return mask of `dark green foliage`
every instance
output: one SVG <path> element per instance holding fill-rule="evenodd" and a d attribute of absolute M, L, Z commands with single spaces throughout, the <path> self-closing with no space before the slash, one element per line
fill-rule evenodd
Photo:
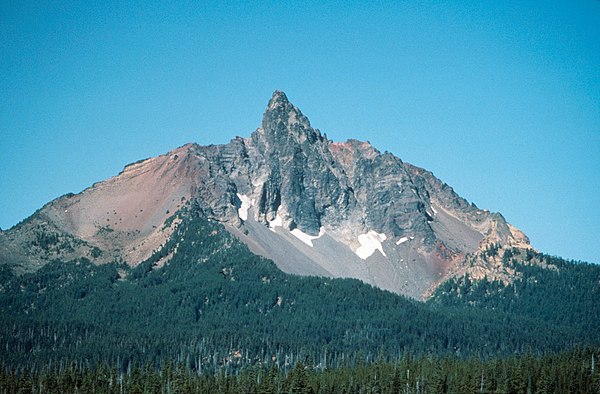
<path fill-rule="evenodd" d="M 235 374 L 221 372 L 206 374 L 186 367 L 181 363 L 174 367 L 168 361 L 154 368 L 135 365 L 125 371 L 121 371 L 104 364 L 93 367 L 75 364 L 54 367 L 45 371 L 24 371 L 18 374 L 12 368 L 1 368 L 0 373 L 0 392 L 7 393 L 132 393 L 273 393 L 425 393 L 567 393 L 590 394 L 600 392 L 600 371 L 592 369 L 591 360 L 598 355 L 598 350 L 586 349 L 557 354 L 534 357 L 529 354 L 500 360 L 492 360 L 443 358 L 430 356 L 414 358 L 406 357 L 397 362 L 378 361 L 370 364 L 361 363 L 351 366 L 322 369 L 299 362 L 289 369 L 267 364 L 250 366 Z"/>
<path fill-rule="evenodd" d="M 509 315 L 511 319 L 524 318 L 538 320 L 538 324 L 533 326 L 536 331 L 545 326 L 562 327 L 567 330 L 581 333 L 583 340 L 595 343 L 600 343 L 600 266 L 591 264 L 568 262 L 558 258 L 536 253 L 530 250 L 526 254 L 525 261 L 537 260 L 543 262 L 544 266 L 534 264 L 520 263 L 514 260 L 512 251 L 507 250 L 502 258 L 515 269 L 517 278 L 507 287 L 503 283 L 486 280 L 472 281 L 469 276 L 449 281 L 440 286 L 430 301 L 433 304 L 442 305 L 445 309 L 452 308 L 484 311 L 495 314 L 503 313 Z"/>
<path fill-rule="evenodd" d="M 38 246 L 43 249 L 47 251 L 53 246 L 59 242 L 59 238 L 57 234 L 38 230 L 35 234 L 35 240 L 31 243 L 35 246 Z"/>
<path fill-rule="evenodd" d="M 519 298 L 507 307 L 485 308 L 482 300 L 499 300 L 507 290 L 494 283 L 480 284 L 467 280 L 446 285 L 433 304 L 420 303 L 352 280 L 299 277 L 282 273 L 272 262 L 253 255 L 218 223 L 188 213 L 166 245 L 134 270 L 122 264 L 95 265 L 85 258 L 72 262 L 53 261 L 35 273 L 15 276 L 6 268 L 0 269 L 0 361 L 22 374 L 24 369 L 62 372 L 75 362 L 74 375 L 67 380 L 47 383 L 59 387 L 91 385 L 80 371 L 103 371 L 98 386 L 127 388 L 127 392 L 152 392 L 158 387 L 169 387 L 170 392 L 205 391 L 203 385 L 208 374 L 217 392 L 235 392 L 239 380 L 256 392 L 317 392 L 338 387 L 328 377 L 328 368 L 353 368 L 353 378 L 344 383 L 347 392 L 361 391 L 382 392 L 392 389 L 435 387 L 443 391 L 459 384 L 465 390 L 531 387 L 529 374 L 520 376 L 500 367 L 494 380 L 483 374 L 481 364 L 464 364 L 464 370 L 446 374 L 448 360 L 436 359 L 429 373 L 406 367 L 414 362 L 405 355 L 490 356 L 563 351 L 579 345 L 598 345 L 598 333 L 586 330 L 596 321 L 590 315 L 576 324 L 559 319 L 558 313 L 565 313 L 569 320 L 596 313 L 598 307 L 583 292 L 597 293 L 567 262 L 559 272 L 563 284 L 584 282 L 582 292 L 570 287 L 565 306 L 552 314 L 549 307 L 542 313 L 527 309 L 527 299 L 541 301 L 544 295 L 535 294 L 536 288 L 527 286 L 530 270 L 539 278 L 547 278 L 530 266 L 523 266 L 523 288 L 516 284 L 516 295 L 526 290 L 535 295 Z M 387 360 L 401 360 L 393 372 L 385 371 Z M 457 285 L 463 287 L 455 303 L 450 296 Z M 323 372 L 318 387 L 312 379 L 315 370 Z M 550 375 L 542 377 L 550 387 L 559 387 Z M 188 383 L 190 369 L 200 374 L 198 379 Z M 374 360 L 378 373 L 369 372 Z M 160 376 L 151 375 L 162 364 Z M 598 273 L 590 268 L 590 277 Z M 581 307 L 571 304 L 583 301 Z"/>
<path fill-rule="evenodd" d="M 90 256 L 93 258 L 97 258 L 101 256 L 102 255 L 102 251 L 98 248 L 94 246 L 91 250 L 90 252 Z"/>

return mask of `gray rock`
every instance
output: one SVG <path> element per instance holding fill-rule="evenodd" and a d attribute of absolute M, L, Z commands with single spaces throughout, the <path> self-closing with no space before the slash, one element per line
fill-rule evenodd
<path fill-rule="evenodd" d="M 311 126 L 307 117 L 289 101 L 283 92 L 275 91 L 264 114 L 261 126 L 247 138 L 238 137 L 224 145 L 187 145 L 158 158 L 131 164 L 110 183 L 125 192 L 140 172 L 154 171 L 162 177 L 170 176 L 169 181 L 151 177 L 143 187 L 151 190 L 161 184 L 161 188 L 174 196 L 150 217 L 153 229 L 159 229 L 168 216 L 163 215 L 165 207 L 176 207 L 178 193 L 186 194 L 193 209 L 207 217 L 221 222 L 256 252 L 273 259 L 284 270 L 298 274 L 354 277 L 383 288 L 418 298 L 453 273 L 464 272 L 465 256 L 476 254 L 490 243 L 528 248 L 528 238 L 506 222 L 501 215 L 479 209 L 462 198 L 430 172 L 404 162 L 390 153 L 381 153 L 367 142 L 352 140 L 340 143 L 331 141 Z M 52 231 L 76 246 L 74 252 L 108 244 L 113 240 L 97 234 L 87 240 L 81 223 L 61 219 L 62 209 L 54 209 L 49 217 L 42 212 L 37 216 L 51 222 Z M 41 226 L 33 218 L 34 224 L 0 232 L 0 254 L 9 255 L 33 239 L 28 229 Z M 121 243 L 124 249 L 132 251 L 145 243 L 142 231 L 131 238 L 136 244 Z M 370 254 L 357 253 L 365 239 L 369 239 Z M 35 256 L 36 265 L 48 258 L 41 249 Z M 132 258 L 138 254 L 131 253 L 124 257 L 132 266 L 140 262 Z M 22 252 L 15 266 L 24 266 L 27 255 Z M 153 243 L 160 237 L 156 230 L 152 230 Z M 104 186 L 100 183 L 90 188 L 91 192 Z M 56 205 L 62 207 L 62 200 L 58 199 Z M 102 218 L 89 218 L 100 223 Z"/>

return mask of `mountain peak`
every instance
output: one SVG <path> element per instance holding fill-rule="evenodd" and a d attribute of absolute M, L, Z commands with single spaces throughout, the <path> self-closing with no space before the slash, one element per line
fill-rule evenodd
<path fill-rule="evenodd" d="M 275 90 L 267 106 L 264 116 L 266 118 L 279 118 L 287 120 L 291 123 L 293 119 L 301 118 L 300 117 L 304 118 L 300 110 L 289 101 L 286 95 L 283 91 L 279 90 Z"/>
<path fill-rule="evenodd" d="M 286 95 L 283 91 L 279 90 L 275 90 L 273 93 L 268 105 L 268 109 L 270 110 L 274 109 L 278 107 L 284 107 L 290 104 L 288 99 Z"/>
<path fill-rule="evenodd" d="M 299 108 L 291 103 L 284 92 L 280 90 L 275 90 L 267 106 L 267 108 L 263 116 L 262 126 L 257 135 L 263 136 L 260 138 L 266 138 L 276 145 L 282 146 L 288 143 L 301 143 L 305 141 L 314 142 L 322 139 L 319 131 L 312 128 L 307 117 L 303 115 Z"/>

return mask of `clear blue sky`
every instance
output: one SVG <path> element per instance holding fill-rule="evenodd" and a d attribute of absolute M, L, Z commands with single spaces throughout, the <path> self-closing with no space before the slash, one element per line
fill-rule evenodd
<path fill-rule="evenodd" d="M 224 143 L 237 135 L 248 136 L 259 124 L 272 90 L 281 89 L 310 118 L 313 125 L 335 140 L 354 138 L 371 141 L 380 151 L 388 150 L 409 162 L 428 169 L 477 206 L 500 212 L 512 223 L 526 232 L 539 250 L 569 258 L 600 262 L 600 0 L 562 0 L 558 1 L 338 2 L 137 2 L 60 3 L 51 2 L 1 1 L 0 11 L 0 228 L 9 228 L 52 199 L 117 174 L 126 163 L 163 153 L 187 142 Z"/>

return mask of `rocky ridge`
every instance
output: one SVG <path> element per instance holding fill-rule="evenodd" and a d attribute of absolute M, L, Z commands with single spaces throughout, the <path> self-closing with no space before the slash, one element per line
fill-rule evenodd
<path fill-rule="evenodd" d="M 172 235 L 182 208 L 197 210 L 210 219 L 217 220 L 249 246 L 252 251 L 272 259 L 284 271 L 297 274 L 356 278 L 388 290 L 418 298 L 428 294 L 438 284 L 450 276 L 469 273 L 510 281 L 511 273 L 496 262 L 492 264 L 476 258 L 491 247 L 529 249 L 527 236 L 512 226 L 499 214 L 479 209 L 462 198 L 429 172 L 404 162 L 390 153 L 381 153 L 366 141 L 333 142 L 311 125 L 307 117 L 280 91 L 276 91 L 269 102 L 261 126 L 247 138 L 237 137 L 228 144 L 204 146 L 187 144 L 164 155 L 129 165 L 117 176 L 98 183 L 78 194 L 60 197 L 45 206 L 29 219 L 0 235 L 0 261 L 9 263 L 23 271 L 36 269 L 50 259 L 85 256 L 99 263 L 120 259 L 134 266 L 145 260 Z M 47 226 L 58 239 L 68 239 L 75 247 L 48 251 L 31 247 L 36 227 Z"/>

